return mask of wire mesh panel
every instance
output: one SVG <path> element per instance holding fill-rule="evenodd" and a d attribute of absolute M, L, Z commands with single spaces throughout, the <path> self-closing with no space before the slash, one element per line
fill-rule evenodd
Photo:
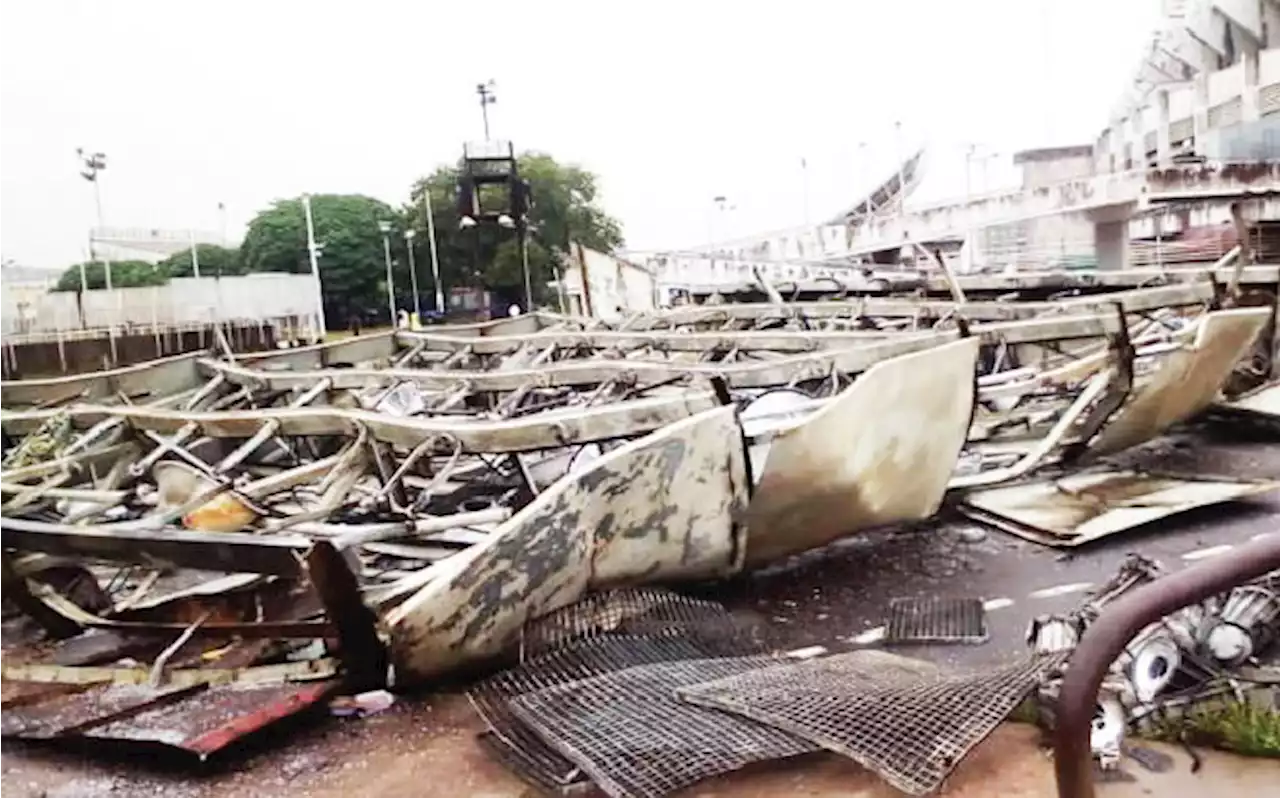
<path fill-rule="evenodd" d="M 829 750 L 850 757 L 905 792 L 920 795 L 936 790 L 966 754 L 994 730 L 1049 672 L 1058 669 L 1065 656 L 1057 655 L 972 674 L 923 674 L 904 667 L 886 667 L 883 659 L 864 656 L 872 652 L 851 653 L 743 673 L 710 683 L 680 689 L 681 700 L 738 714 L 789 732 Z"/>
<path fill-rule="evenodd" d="M 987 640 L 988 632 L 985 611 L 981 599 L 970 598 L 901 598 L 890 601 L 885 638 L 886 643 L 980 643 Z"/>
<path fill-rule="evenodd" d="M 719 602 L 693 598 L 661 588 L 626 588 L 591 594 L 580 601 L 530 622 L 522 632 L 522 654 L 528 658 L 576 640 L 610 634 L 653 636 L 676 636 L 697 639 L 707 652 L 704 657 L 718 652 L 728 656 L 757 652 L 760 648 L 750 640 L 750 635 Z"/>
<path fill-rule="evenodd" d="M 581 640 L 491 677 L 470 690 L 467 696 L 490 730 L 480 742 L 500 761 L 527 781 L 548 791 L 561 791 L 586 779 L 580 768 L 550 747 L 513 714 L 510 707 L 511 699 L 542 689 L 570 683 L 638 665 L 707 657 L 707 652 L 694 640 L 676 637 L 651 637 L 617 635 Z"/>
<path fill-rule="evenodd" d="M 509 699 L 529 692 L 639 665 L 680 660 L 759 653 L 759 648 L 722 605 L 655 588 L 604 591 L 529 623 L 522 634 L 525 661 L 474 686 L 467 695 L 490 730 L 480 736 L 480 744 L 493 756 L 524 779 L 547 792 L 562 792 L 586 780 L 582 770 L 552 749 L 510 712 Z"/>
<path fill-rule="evenodd" d="M 512 712 L 561 754 L 583 769 L 604 792 L 616 798 L 657 798 L 703 780 L 736 770 L 754 762 L 782 759 L 817 750 L 817 746 L 788 733 L 732 715 L 679 702 L 674 692 L 679 688 L 777 664 L 777 659 L 764 656 L 689 660 L 643 665 L 526 694 L 511 701 Z"/>

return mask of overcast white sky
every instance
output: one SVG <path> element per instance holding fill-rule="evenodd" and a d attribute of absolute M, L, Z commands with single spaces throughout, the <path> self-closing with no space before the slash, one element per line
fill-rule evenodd
<path fill-rule="evenodd" d="M 78 178 L 76 146 L 103 150 L 110 156 L 102 185 L 108 226 L 217 230 L 223 201 L 233 236 L 270 201 L 307 191 L 368 194 L 399 205 L 413 179 L 459 154 L 463 140 L 482 138 L 475 83 L 494 78 L 499 102 L 490 108 L 493 135 L 585 165 L 601 176 L 604 205 L 623 222 L 629 249 L 679 247 L 786 226 L 828 217 L 894 169 L 896 119 L 902 122 L 904 149 L 926 141 L 936 146 L 922 193 L 933 196 L 964 193 L 964 145 L 974 141 L 1006 156 L 1017 148 L 1090 142 L 1103 126 L 1157 20 L 1157 0 L 846 0 L 737 3 L 700 0 L 629 2 L 326 2 L 291 0 L 6 0 L 0 13 L 0 245 L 4 256 L 30 266 L 61 267 L 83 256 L 94 209 L 89 184 Z M 726 195 L 737 210 L 713 215 L 711 198 Z M 1009 180 L 1009 170 L 991 162 L 988 185 Z"/>

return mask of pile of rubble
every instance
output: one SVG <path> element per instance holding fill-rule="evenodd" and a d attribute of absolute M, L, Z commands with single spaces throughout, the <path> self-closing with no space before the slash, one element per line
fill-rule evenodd
<path fill-rule="evenodd" d="M 1185 722 L 1189 713 L 1213 708 L 1230 701 L 1247 701 L 1251 692 L 1273 712 L 1280 706 L 1275 685 L 1280 682 L 1280 669 L 1272 667 L 1273 679 L 1259 679 L 1248 670 L 1280 654 L 1280 570 L 1204 601 L 1188 606 L 1145 627 L 1128 643 L 1123 654 L 1115 660 L 1101 688 L 1091 731 L 1091 748 L 1096 759 L 1105 770 L 1119 767 L 1127 733 L 1160 734 Z M 1164 570 L 1155 560 L 1131 554 L 1109 582 L 1097 590 L 1071 615 L 1038 617 L 1028 630 L 1028 643 L 1037 656 L 1073 651 L 1090 624 L 1117 598 L 1158 578 Z M 1043 685 L 1037 694 L 1046 716 L 1051 718 L 1062 682 L 1056 679 Z"/>

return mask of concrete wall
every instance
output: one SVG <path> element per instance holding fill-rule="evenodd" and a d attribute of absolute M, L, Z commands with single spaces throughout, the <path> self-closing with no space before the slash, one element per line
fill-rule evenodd
<path fill-rule="evenodd" d="M 5 292 L 0 299 L 0 316 L 5 334 L 49 332 L 124 326 L 166 326 L 209 323 L 216 319 L 255 322 L 283 319 L 309 319 L 316 314 L 315 284 L 309 275 L 274 273 L 264 273 L 237 277 L 176 278 L 161 286 L 78 292 Z"/>
<path fill-rule="evenodd" d="M 1014 164 L 1022 168 L 1022 188 L 1027 189 L 1036 189 L 1063 182 L 1092 176 L 1094 172 L 1093 148 L 1089 145 L 1049 148 L 1022 151 L 1014 155 Z"/>
<path fill-rule="evenodd" d="M 564 269 L 564 285 L 570 313 L 587 316 L 589 306 L 592 317 L 608 321 L 617 321 L 632 313 L 654 309 L 657 301 L 657 279 L 647 268 L 605 253 L 576 245 Z M 584 288 L 582 266 L 585 261 L 590 299 L 589 303 Z"/>
<path fill-rule="evenodd" d="M 4 380 L 11 380 L 81 373 L 134 364 L 158 358 L 205 349 L 214 345 L 212 326 L 195 329 L 174 329 L 141 333 L 123 332 L 112 337 L 102 332 L 65 339 L 16 341 L 10 337 L 3 344 L 2 375 Z M 231 324 L 223 329 L 234 352 L 246 352 L 273 349 L 276 345 L 276 331 L 269 325 Z"/>
<path fill-rule="evenodd" d="M 1123 99 L 1115 108 L 1110 122 L 1095 143 L 1095 163 L 1099 170 L 1112 171 L 1166 163 L 1181 151 L 1204 155 L 1209 132 L 1255 121 L 1280 112 L 1280 4 L 1272 0 L 1192 0 L 1170 15 L 1163 30 L 1152 41 Z"/>

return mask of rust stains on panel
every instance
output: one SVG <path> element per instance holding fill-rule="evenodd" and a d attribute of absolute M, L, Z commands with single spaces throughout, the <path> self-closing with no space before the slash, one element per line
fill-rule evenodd
<path fill-rule="evenodd" d="M 525 621 L 573 602 L 590 589 L 648 581 L 707 578 L 726 575 L 739 570 L 741 547 L 733 520 L 745 502 L 745 456 L 733 407 L 710 410 L 623 446 L 557 483 L 495 531 L 489 540 L 442 564 L 446 571 L 386 616 L 396 680 L 401 683 L 426 679 L 450 670 L 467 661 L 492 656 L 512 644 Z"/>

